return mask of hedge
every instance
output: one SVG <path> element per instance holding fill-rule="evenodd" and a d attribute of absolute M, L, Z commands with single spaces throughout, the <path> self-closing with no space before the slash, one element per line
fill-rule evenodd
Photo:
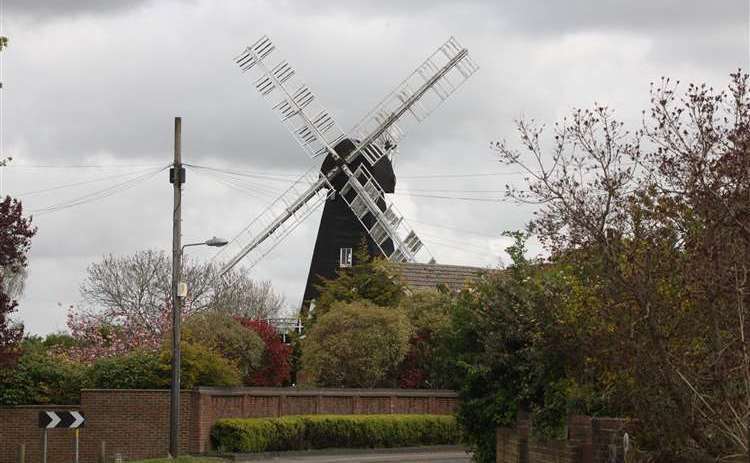
<path fill-rule="evenodd" d="M 413 415 L 328 415 L 290 416 L 278 418 L 224 419 L 216 421 L 212 429 L 211 435 L 214 446 L 220 451 L 233 452 L 253 452 L 334 448 L 380 448 L 431 445 L 458 445 L 460 438 L 459 428 L 454 417 L 445 415 Z"/>

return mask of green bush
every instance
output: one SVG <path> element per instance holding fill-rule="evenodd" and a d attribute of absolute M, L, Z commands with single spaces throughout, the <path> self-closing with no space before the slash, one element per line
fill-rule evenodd
<path fill-rule="evenodd" d="M 151 351 L 136 351 L 115 357 L 96 360 L 91 369 L 91 380 L 93 387 L 105 389 L 155 389 L 169 387 L 171 374 L 171 351 L 165 350 L 160 353 Z M 213 350 L 201 344 L 181 343 L 181 387 L 186 388 L 197 386 L 236 386 L 241 384 L 241 376 L 236 365 Z"/>
<path fill-rule="evenodd" d="M 79 392 L 82 387 L 88 387 L 87 372 L 87 367 L 67 360 L 35 346 L 24 343 L 24 351 L 16 365 L 12 368 L 0 368 L 0 406 L 28 404 L 73 404 L 79 402 L 80 398 Z"/>
<path fill-rule="evenodd" d="M 162 369 L 158 353 L 147 351 L 135 351 L 124 355 L 96 360 L 91 369 L 91 380 L 94 388 L 109 389 L 151 389 L 165 387 L 168 383 Z"/>
<path fill-rule="evenodd" d="M 299 450 L 333 448 L 384 448 L 429 445 L 441 445 L 458 444 L 460 435 L 458 426 L 453 416 L 436 415 L 313 415 L 276 418 L 227 419 L 216 421 L 211 433 L 214 445 L 220 451 L 245 452 L 257 452 L 283 450 Z"/>

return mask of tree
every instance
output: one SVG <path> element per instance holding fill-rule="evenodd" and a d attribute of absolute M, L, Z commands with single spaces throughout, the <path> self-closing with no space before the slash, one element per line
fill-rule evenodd
<path fill-rule="evenodd" d="M 361 387 L 392 386 L 396 378 L 396 370 L 406 355 L 412 330 L 406 315 L 401 310 L 380 307 L 370 301 L 336 302 L 325 314 L 319 317 L 315 325 L 307 332 L 302 344 L 302 375 L 307 382 L 322 386 L 343 387 Z"/>
<path fill-rule="evenodd" d="M 86 278 L 81 286 L 81 294 L 86 307 L 70 307 L 68 314 L 68 326 L 73 336 L 81 340 L 80 358 L 92 359 L 104 355 L 115 355 L 137 348 L 157 349 L 171 326 L 171 262 L 165 252 L 147 250 L 123 257 L 108 255 L 88 267 Z M 216 311 L 253 318 L 266 318 L 274 316 L 280 310 L 283 300 L 272 290 L 269 282 L 257 283 L 251 279 L 247 270 L 241 269 L 230 272 L 223 277 L 219 277 L 217 268 L 211 264 L 199 264 L 186 261 L 184 265 L 183 278 L 190 290 L 183 304 L 183 317 L 188 318 L 194 314 L 209 311 Z"/>
<path fill-rule="evenodd" d="M 581 346 L 585 356 L 624 392 L 629 411 L 644 423 L 640 442 L 672 455 L 693 447 L 718 458 L 749 451 L 747 419 L 750 415 L 750 350 L 747 337 L 749 325 L 747 278 L 750 247 L 750 98 L 747 75 L 736 72 L 726 92 L 691 83 L 680 98 L 677 83 L 665 78 L 651 89 L 651 107 L 640 130 L 628 132 L 608 108 L 596 104 L 592 110 L 576 110 L 570 118 L 555 126 L 554 143 L 549 153 L 542 148 L 542 127 L 523 120 L 517 124 L 523 149 L 515 149 L 503 141 L 492 144 L 503 162 L 528 172 L 527 189 L 508 188 L 509 197 L 542 205 L 529 227 L 550 250 L 553 261 L 564 262 L 585 279 L 585 292 L 596 305 L 578 307 L 587 318 L 598 318 L 607 331 L 591 330 Z"/>
<path fill-rule="evenodd" d="M 397 305 L 405 292 L 405 286 L 401 280 L 398 269 L 390 262 L 383 258 L 370 256 L 368 252 L 366 242 L 362 242 L 355 252 L 353 266 L 349 268 L 345 268 L 337 270 L 337 277 L 333 279 L 324 279 L 318 287 L 320 294 L 314 309 L 313 316 L 317 318 L 325 314 L 335 303 L 365 300 L 382 307 Z"/>
<path fill-rule="evenodd" d="M 218 311 L 209 311 L 194 315 L 189 319 L 184 327 L 183 339 L 205 345 L 218 352 L 225 358 L 236 363 L 243 378 L 247 378 L 263 368 L 263 356 L 266 346 L 264 340 L 254 331 L 248 329 L 241 324 L 237 318 Z"/>
<path fill-rule="evenodd" d="M 273 326 L 267 321 L 263 320 L 243 319 L 238 319 L 245 328 L 254 332 L 262 339 L 265 345 L 262 356 L 260 367 L 251 372 L 243 378 L 245 384 L 252 386 L 281 386 L 285 384 L 290 380 L 291 372 L 291 361 L 290 356 L 292 352 L 292 347 L 284 344 L 279 334 Z"/>
<path fill-rule="evenodd" d="M 403 362 L 399 367 L 399 386 L 405 388 L 414 388 L 447 389 L 456 387 L 458 376 L 453 364 L 449 360 L 452 355 L 446 342 L 451 333 L 452 325 L 451 315 L 454 305 L 454 295 L 449 291 L 436 290 L 438 291 L 418 291 L 408 294 L 401 299 L 400 308 L 408 317 L 413 329 L 413 334 L 409 342 L 410 347 Z"/>
<path fill-rule="evenodd" d="M 0 203 L 0 280 L 2 284 L 0 288 L 0 364 L 12 363 L 18 356 L 18 345 L 23 335 L 23 326 L 12 321 L 10 317 L 18 305 L 16 298 L 22 289 L 20 282 L 23 278 L 27 264 L 27 253 L 30 248 L 31 238 L 36 234 L 36 228 L 32 226 L 31 219 L 23 216 L 22 204 L 18 201 L 8 196 Z"/>

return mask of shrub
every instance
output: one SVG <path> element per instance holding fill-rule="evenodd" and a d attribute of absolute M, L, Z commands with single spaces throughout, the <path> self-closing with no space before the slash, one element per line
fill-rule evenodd
<path fill-rule="evenodd" d="M 227 419 L 217 421 L 212 430 L 212 437 L 215 447 L 223 451 L 240 452 L 259 452 L 277 450 L 299 450 L 333 448 L 383 448 L 425 445 L 440 445 L 457 444 L 460 439 L 459 429 L 454 417 L 445 415 L 317 415 L 313 416 L 294 416 L 278 418 Z"/>
<path fill-rule="evenodd" d="M 212 310 L 194 315 L 188 319 L 184 327 L 183 340 L 203 344 L 218 352 L 224 357 L 236 363 L 243 377 L 247 377 L 262 368 L 265 343 L 258 333 L 247 329 L 233 316 L 225 312 Z"/>
<path fill-rule="evenodd" d="M 91 380 L 94 387 L 108 389 L 155 389 L 168 387 L 170 383 L 171 367 L 171 350 L 166 349 L 161 353 L 141 350 L 110 358 L 101 359 L 95 362 L 91 370 Z M 206 346 L 192 343 L 181 343 L 181 387 L 190 388 L 197 386 L 235 386 L 241 384 L 239 369 L 234 364 Z"/>
<path fill-rule="evenodd" d="M 0 405 L 41 404 L 49 403 L 60 404 L 70 404 L 77 403 L 80 399 L 79 389 L 87 386 L 87 367 L 67 360 L 59 356 L 48 352 L 36 346 L 30 347 L 24 342 L 22 354 L 14 368 L 0 368 Z"/>
<path fill-rule="evenodd" d="M 236 364 L 225 358 L 215 351 L 201 344 L 193 343 L 181 343 L 181 387 L 186 388 L 191 388 L 195 386 L 237 386 L 242 384 L 240 372 Z M 161 368 L 166 378 L 170 378 L 171 366 L 171 350 L 164 350 L 160 356 Z"/>
<path fill-rule="evenodd" d="M 95 388 L 110 389 L 150 389 L 166 387 L 168 380 L 164 373 L 158 353 L 149 351 L 138 350 L 133 352 L 115 357 L 101 359 L 96 361 L 91 368 L 91 380 Z"/>
<path fill-rule="evenodd" d="M 240 324 L 258 334 L 265 344 L 260 368 L 253 371 L 244 377 L 244 384 L 252 386 L 280 386 L 289 382 L 291 375 L 290 355 L 292 351 L 291 347 L 284 344 L 276 329 L 269 323 L 262 320 L 240 319 Z"/>
<path fill-rule="evenodd" d="M 302 344 L 302 356 L 303 376 L 305 380 L 322 386 L 347 387 L 370 387 L 394 385 L 397 368 L 407 353 L 412 329 L 404 312 L 394 308 L 383 308 L 364 300 L 348 303 L 335 303 L 328 312 L 320 317 L 307 334 Z"/>

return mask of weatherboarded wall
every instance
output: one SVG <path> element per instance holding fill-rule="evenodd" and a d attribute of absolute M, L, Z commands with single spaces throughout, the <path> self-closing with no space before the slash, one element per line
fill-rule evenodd
<path fill-rule="evenodd" d="M 202 453 L 210 450 L 210 428 L 220 418 L 277 416 L 305 414 L 370 414 L 415 413 L 448 414 L 453 412 L 457 404 L 456 393 L 449 391 L 433 391 L 386 389 L 315 389 L 301 390 L 285 388 L 199 388 L 183 392 L 181 398 L 181 447 L 183 453 Z M 40 410 L 79 410 L 86 416 L 86 423 L 80 434 L 81 463 L 96 463 L 100 442 L 105 442 L 107 462 L 112 462 L 116 454 L 127 460 L 166 456 L 168 448 L 169 390 L 82 390 L 80 406 L 57 406 L 0 408 L 0 463 L 15 463 L 18 446 L 26 444 L 27 463 L 41 462 L 41 431 L 38 427 L 38 414 Z M 49 436 L 48 463 L 69 463 L 73 461 L 73 430 L 51 430 Z"/>

